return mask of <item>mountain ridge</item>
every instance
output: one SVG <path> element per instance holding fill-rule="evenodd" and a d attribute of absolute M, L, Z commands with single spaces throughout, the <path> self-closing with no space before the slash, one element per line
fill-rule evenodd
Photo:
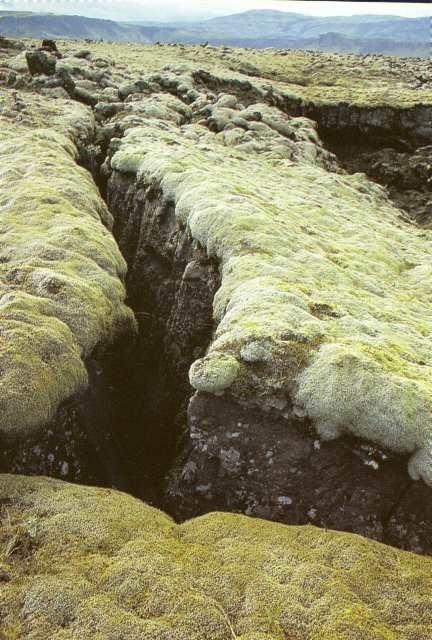
<path fill-rule="evenodd" d="M 205 42 L 218 46 L 297 48 L 353 53 L 380 53 L 389 55 L 424 56 L 430 55 L 429 19 L 378 15 L 322 17 L 309 16 L 297 13 L 269 10 L 253 10 L 194 22 L 175 22 L 167 23 L 140 21 L 122 22 L 106 19 L 48 13 L 16 12 L 0 11 L 0 34 L 11 37 L 84 38 L 147 44 L 158 42 L 171 43 L 197 44 Z"/>

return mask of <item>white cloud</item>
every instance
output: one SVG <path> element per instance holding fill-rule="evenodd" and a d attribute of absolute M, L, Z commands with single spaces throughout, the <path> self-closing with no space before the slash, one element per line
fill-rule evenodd
<path fill-rule="evenodd" d="M 73 13 L 90 16 L 117 19 L 175 20 L 182 19 L 194 19 L 234 13 L 251 9 L 273 9 L 325 16 L 364 14 L 389 14 L 413 17 L 424 16 L 432 16 L 432 5 L 418 2 L 397 3 L 393 2 L 352 2 L 312 0 L 188 0 L 181 2 L 173 0 L 110 0 L 0 0 L 0 9 L 22 10 L 64 13 Z"/>

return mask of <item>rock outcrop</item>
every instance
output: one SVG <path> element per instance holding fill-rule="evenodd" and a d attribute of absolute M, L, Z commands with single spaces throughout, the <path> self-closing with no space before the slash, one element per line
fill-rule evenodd
<path fill-rule="evenodd" d="M 149 88 L 131 95 L 108 125 L 117 136 L 104 172 L 109 174 L 107 197 L 116 221 L 116 233 L 129 264 L 134 293 L 141 290 L 155 317 L 164 324 L 160 362 L 164 371 L 174 371 L 167 389 L 178 388 L 190 362 L 190 382 L 196 393 L 188 408 L 189 438 L 176 470 L 170 475 L 166 504 L 180 517 L 190 517 L 200 511 L 227 508 L 289 522 L 311 522 L 362 533 L 417 550 L 429 549 L 430 516 L 425 519 L 424 502 L 430 505 L 430 489 L 422 485 L 419 492 L 406 473 L 401 455 L 412 453 L 409 464 L 410 477 L 430 483 L 428 362 L 429 340 L 425 332 L 427 284 L 430 239 L 403 220 L 383 190 L 360 174 L 345 176 L 335 157 L 324 149 L 311 120 L 290 116 L 246 94 L 247 108 L 238 93 L 209 96 L 202 90 L 206 75 L 172 70 L 142 78 Z M 208 323 L 208 310 L 179 325 L 175 319 L 189 317 L 180 286 L 192 271 L 201 288 L 208 286 L 207 301 L 215 286 L 204 265 L 210 259 L 220 268 L 220 286 L 213 300 L 214 331 L 206 356 L 200 359 L 190 346 L 194 323 Z M 165 291 L 175 289 L 168 311 L 158 314 Z M 178 414 L 170 413 L 170 422 L 180 421 Z"/>
<path fill-rule="evenodd" d="M 43 74 L 48 75 L 54 75 L 56 68 L 56 57 L 48 54 L 41 50 L 33 51 L 26 52 L 26 58 L 29 69 L 30 75 L 39 75 Z"/>
<path fill-rule="evenodd" d="M 238 515 L 215 513 L 177 525 L 166 515 L 126 495 L 106 489 L 87 488 L 46 479 L 0 476 L 0 614 L 1 624 L 0 637 L 68 640 L 122 638 L 141 640 L 279 640 L 289 638 L 315 640 L 419 640 L 432 635 L 432 609 L 431 561 L 354 535 L 325 531 L 311 526 L 291 527 Z"/>
<path fill-rule="evenodd" d="M 162 504 L 180 519 L 215 509 L 227 509 L 290 523 L 307 523 L 353 531 L 420 552 L 431 551 L 432 503 L 430 335 L 430 233 L 407 221 L 396 196 L 358 172 L 350 175 L 349 153 L 338 159 L 338 135 L 357 154 L 356 144 L 382 157 L 383 144 L 412 164 L 412 181 L 428 172 L 432 101 L 427 62 L 422 61 L 422 87 L 412 83 L 413 64 L 380 57 L 361 58 L 293 52 L 254 52 L 208 47 L 91 46 L 84 54 L 64 45 L 53 76 L 30 76 L 22 71 L 22 56 L 6 63 L 9 86 L 26 90 L 14 95 L 18 112 L 28 90 L 40 92 L 55 111 L 64 94 L 94 107 L 98 128 L 80 146 L 80 162 L 90 169 L 114 216 L 113 230 L 129 268 L 127 279 L 128 300 L 138 319 L 141 334 L 132 358 L 107 384 L 114 399 L 113 420 L 122 434 L 127 458 L 134 457 L 134 493 L 145 495 L 142 472 L 159 485 L 163 474 L 169 471 Z M 116 309 L 130 327 L 132 322 L 121 297 L 114 300 Z M 387 174 L 383 164 L 373 178 L 386 184 Z"/>

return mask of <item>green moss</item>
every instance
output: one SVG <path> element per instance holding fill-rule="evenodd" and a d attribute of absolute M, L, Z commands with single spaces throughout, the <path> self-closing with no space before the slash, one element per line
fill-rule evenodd
<path fill-rule="evenodd" d="M 339 640 L 410 640 L 429 637 L 432 632 L 432 560 L 400 551 L 357 536 L 306 527 L 291 527 L 233 514 L 214 513 L 177 525 L 164 514 L 128 496 L 106 489 L 92 489 L 39 478 L 0 476 L 0 500 L 3 505 L 0 552 L 12 529 L 23 528 L 29 520 L 36 521 L 38 534 L 27 553 L 0 558 L 10 577 L 0 591 L 0 612 L 7 640 L 21 636 L 39 640 L 53 638 L 60 640 L 132 638 L 139 640 L 283 640 L 287 638 Z"/>
<path fill-rule="evenodd" d="M 2 93 L 2 101 L 10 103 L 11 111 L 4 109 L 0 128 L 0 332 L 2 339 L 0 343 L 0 432 L 6 437 L 20 437 L 50 420 L 62 402 L 86 388 L 87 376 L 84 361 L 98 344 L 111 343 L 119 334 L 133 330 L 135 320 L 124 304 L 125 293 L 123 282 L 126 266 L 109 230 L 112 220 L 90 176 L 76 164 L 76 143 L 86 141 L 93 130 L 93 116 L 86 108 L 67 101 L 54 101 L 24 93 L 20 98 L 27 104 L 18 120 L 14 114 L 10 95 Z"/>

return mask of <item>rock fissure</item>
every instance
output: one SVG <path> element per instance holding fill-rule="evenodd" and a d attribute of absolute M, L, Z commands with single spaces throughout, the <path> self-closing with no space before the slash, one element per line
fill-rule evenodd
<path fill-rule="evenodd" d="M 416 385 L 427 354 L 418 318 L 423 312 L 412 297 L 411 269 L 424 267 L 421 235 L 410 236 L 418 255 L 407 246 L 408 232 L 383 191 L 361 175 L 348 176 L 333 151 L 342 158 L 344 152 L 329 142 L 336 129 L 385 144 L 390 130 L 392 152 L 405 157 L 407 135 L 425 143 L 430 109 L 414 105 L 405 109 L 319 103 L 289 96 L 278 86 L 247 79 L 240 69 L 227 81 L 227 72 L 173 64 L 120 85 L 110 84 L 109 62 L 100 60 L 101 73 L 95 71 L 89 57 L 62 59 L 56 78 L 34 78 L 39 89 L 60 93 L 71 74 L 75 79 L 70 96 L 91 106 L 98 122 L 96 133 L 80 140 L 81 163 L 90 170 L 110 211 L 106 220 L 128 265 L 128 274 L 121 273 L 127 302 L 138 323 L 138 338 L 130 332 L 115 348 L 87 354 L 90 402 L 82 411 L 90 423 L 83 429 L 64 428 L 75 443 L 90 438 L 90 448 L 109 440 L 99 453 L 110 473 L 104 484 L 114 484 L 167 509 L 180 520 L 216 509 L 241 512 L 291 524 L 308 523 L 351 531 L 423 553 L 431 549 L 430 487 L 410 482 L 405 494 L 407 453 L 413 454 L 411 472 L 426 478 L 429 452 L 417 416 L 428 410 Z M 332 399 L 332 393 L 319 387 L 323 380 L 333 386 L 335 406 L 323 406 L 319 398 Z M 423 180 L 424 152 L 413 168 L 413 180 Z M 371 223 L 377 228 L 377 246 L 371 248 L 365 229 Z M 390 434 L 381 417 L 387 413 L 401 433 Z M 53 472 L 69 478 L 67 460 Z M 38 471 L 26 457 L 20 470 Z M 405 318 L 397 311 L 402 300 L 410 310 Z M 370 221 L 358 225 L 360 212 L 369 214 Z M 59 291 L 55 282 L 47 288 L 50 296 Z M 369 397 L 366 404 L 356 403 L 363 392 Z M 358 248 L 346 241 L 355 233 Z M 69 415 L 77 416 L 77 405 L 72 403 Z M 99 91 L 94 100 L 82 92 Z M 387 395 L 378 396 L 374 390 L 382 387 Z M 402 293 L 392 286 L 397 278 Z"/>
<path fill-rule="evenodd" d="M 143 396 L 143 404 L 130 434 L 136 432 L 138 441 L 131 440 L 131 452 L 137 452 L 136 468 L 149 456 L 147 479 L 138 473 L 135 479 L 134 492 L 160 505 L 180 521 L 208 511 L 227 510 L 290 523 L 313 523 L 325 527 L 353 531 L 409 549 L 415 536 L 414 550 L 426 549 L 429 526 L 420 513 L 429 490 L 411 483 L 400 493 L 398 486 L 405 483 L 404 462 L 385 452 L 349 439 L 332 444 L 318 443 L 314 429 L 308 431 L 302 421 L 287 423 L 275 408 L 262 411 L 253 398 L 240 402 L 226 394 L 222 399 L 200 392 L 194 394 L 187 380 L 188 369 L 194 360 L 204 354 L 215 328 L 212 318 L 212 302 L 220 283 L 218 265 L 213 261 L 209 273 L 206 254 L 176 222 L 171 203 L 166 203 L 158 185 L 141 184 L 133 175 L 114 171 L 108 181 L 108 203 L 116 221 L 114 231 L 129 265 L 127 283 L 129 303 L 139 318 L 141 336 L 134 394 Z M 184 290 L 184 274 L 198 280 L 200 287 Z M 190 337 L 196 335 L 201 325 L 203 338 L 196 349 L 191 348 Z M 395 520 L 391 518 L 407 493 L 408 499 Z M 156 425 L 144 437 L 139 425 Z M 400 522 L 422 521 L 406 530 Z M 416 500 L 409 500 L 409 490 L 415 485 Z M 201 311 L 195 311 L 198 297 Z"/>
<path fill-rule="evenodd" d="M 193 361 L 205 354 L 213 333 L 212 302 L 220 280 L 217 265 L 202 249 L 192 243 L 188 229 L 177 224 L 172 209 L 172 203 L 166 202 L 156 185 L 137 184 L 131 176 L 113 173 L 108 181 L 107 200 L 115 219 L 114 231 L 120 247 L 129 264 L 127 280 L 128 302 L 138 319 L 139 333 L 133 360 L 129 363 L 127 380 L 118 379 L 114 383 L 114 393 L 118 399 L 119 412 L 117 419 L 121 433 L 126 431 L 125 446 L 139 476 L 144 471 L 146 482 L 142 477 L 136 481 L 134 493 L 150 499 L 148 484 L 151 492 L 160 490 L 166 473 L 176 452 L 180 439 L 186 430 L 186 406 L 191 393 L 188 371 Z M 114 378 L 116 370 L 122 371 L 123 367 L 113 366 Z"/>

